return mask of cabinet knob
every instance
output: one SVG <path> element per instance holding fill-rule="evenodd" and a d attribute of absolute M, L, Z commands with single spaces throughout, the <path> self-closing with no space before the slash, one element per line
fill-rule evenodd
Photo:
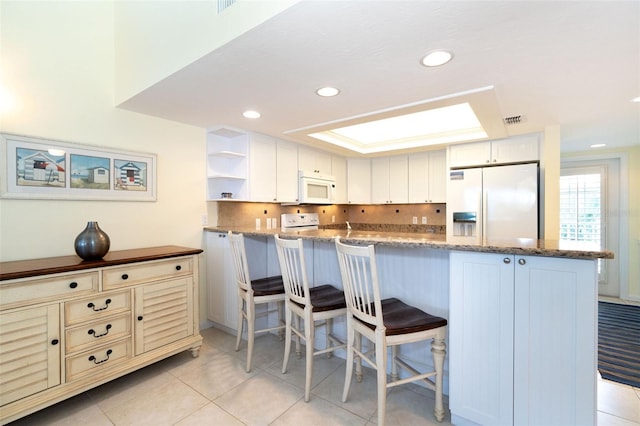
<path fill-rule="evenodd" d="M 71 282 L 69 285 L 70 288 L 73 289 L 77 288 L 78 287 L 78 283 L 76 282 Z"/>
<path fill-rule="evenodd" d="M 490 160 L 488 159 L 487 158 L 486 163 L 490 163 Z"/>
<path fill-rule="evenodd" d="M 121 280 L 127 280 L 129 278 L 128 274 L 122 274 L 121 278 L 123 279 Z"/>
<path fill-rule="evenodd" d="M 505 264 L 509 264 L 511 263 L 511 259 L 509 258 L 504 258 L 503 261 Z"/>
<path fill-rule="evenodd" d="M 180 271 L 182 269 L 181 265 L 178 265 L 174 268 L 178 271 Z"/>
<path fill-rule="evenodd" d="M 518 260 L 518 262 L 520 265 L 524 265 L 526 264 L 526 260 L 521 258 L 521 259 Z"/>
<path fill-rule="evenodd" d="M 497 161 L 497 159 L 493 159 L 493 162 L 496 163 Z"/>
<path fill-rule="evenodd" d="M 141 315 L 137 317 L 138 322 L 139 321 L 142 321 L 143 319 L 143 315 L 142 317 Z"/>
<path fill-rule="evenodd" d="M 51 345 L 55 345 L 54 346 L 58 344 L 59 342 L 59 340 L 58 339 L 54 339 L 51 341 Z"/>

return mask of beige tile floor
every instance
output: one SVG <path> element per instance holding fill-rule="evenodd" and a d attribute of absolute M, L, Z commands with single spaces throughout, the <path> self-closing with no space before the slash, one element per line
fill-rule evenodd
<path fill-rule="evenodd" d="M 280 374 L 283 342 L 273 335 L 260 336 L 256 341 L 253 372 L 244 373 L 246 350 L 234 351 L 235 337 L 210 327 L 203 331 L 204 343 L 199 357 L 194 359 L 189 352 L 182 353 L 14 422 L 11 426 L 34 425 L 119 425 L 194 425 L 370 425 L 376 423 L 375 374 L 366 374 L 362 383 L 353 382 L 349 402 L 340 403 L 344 374 L 344 361 L 338 358 L 316 357 L 311 402 L 305 403 L 303 399 L 304 377 L 304 361 L 292 356 L 287 375 Z M 602 380 L 598 381 L 598 425 L 640 426 L 640 389 Z M 387 423 L 391 425 L 424 425 L 437 424 L 433 414 L 433 393 L 415 385 L 392 388 L 387 401 Z M 448 415 L 442 424 L 451 424 Z"/>

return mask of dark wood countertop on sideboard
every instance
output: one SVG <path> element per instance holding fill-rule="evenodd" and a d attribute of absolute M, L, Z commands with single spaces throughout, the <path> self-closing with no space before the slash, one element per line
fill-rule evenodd
<path fill-rule="evenodd" d="M 139 262 L 190 255 L 200 254 L 204 250 L 171 245 L 163 246 L 115 251 L 107 253 L 103 259 L 93 260 L 83 260 L 75 255 L 5 262 L 0 263 L 0 281 L 30 277 L 49 274 L 60 273 Z"/>

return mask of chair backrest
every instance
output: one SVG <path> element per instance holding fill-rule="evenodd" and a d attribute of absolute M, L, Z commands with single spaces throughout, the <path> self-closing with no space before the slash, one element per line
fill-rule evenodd
<path fill-rule="evenodd" d="M 286 294 L 289 299 L 299 304 L 306 306 L 311 306 L 303 247 L 303 243 L 302 239 L 289 240 L 280 238 L 276 233 L 275 240 L 282 278 L 284 285 Z"/>
<path fill-rule="evenodd" d="M 240 289 L 248 292 L 251 291 L 251 282 L 245 248 L 243 233 L 233 234 L 230 230 L 228 233 L 228 239 L 231 247 L 232 259 L 236 278 L 236 282 Z"/>
<path fill-rule="evenodd" d="M 374 246 L 354 246 L 343 244 L 336 237 L 336 246 L 346 302 L 349 313 L 355 317 L 380 329 L 384 329 L 376 263 Z"/>

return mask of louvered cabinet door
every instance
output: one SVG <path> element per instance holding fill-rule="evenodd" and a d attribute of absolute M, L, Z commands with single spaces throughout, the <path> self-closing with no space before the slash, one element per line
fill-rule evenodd
<path fill-rule="evenodd" d="M 135 329 L 135 351 L 136 355 L 158 348 L 192 335 L 194 331 L 193 312 L 193 279 L 189 277 L 144 285 L 135 289 L 135 311 L 134 315 Z"/>
<path fill-rule="evenodd" d="M 60 368 L 61 346 L 59 342 L 60 336 L 60 327 L 59 304 L 8 312 L 0 314 L 0 406 L 60 384 L 61 379 Z"/>

